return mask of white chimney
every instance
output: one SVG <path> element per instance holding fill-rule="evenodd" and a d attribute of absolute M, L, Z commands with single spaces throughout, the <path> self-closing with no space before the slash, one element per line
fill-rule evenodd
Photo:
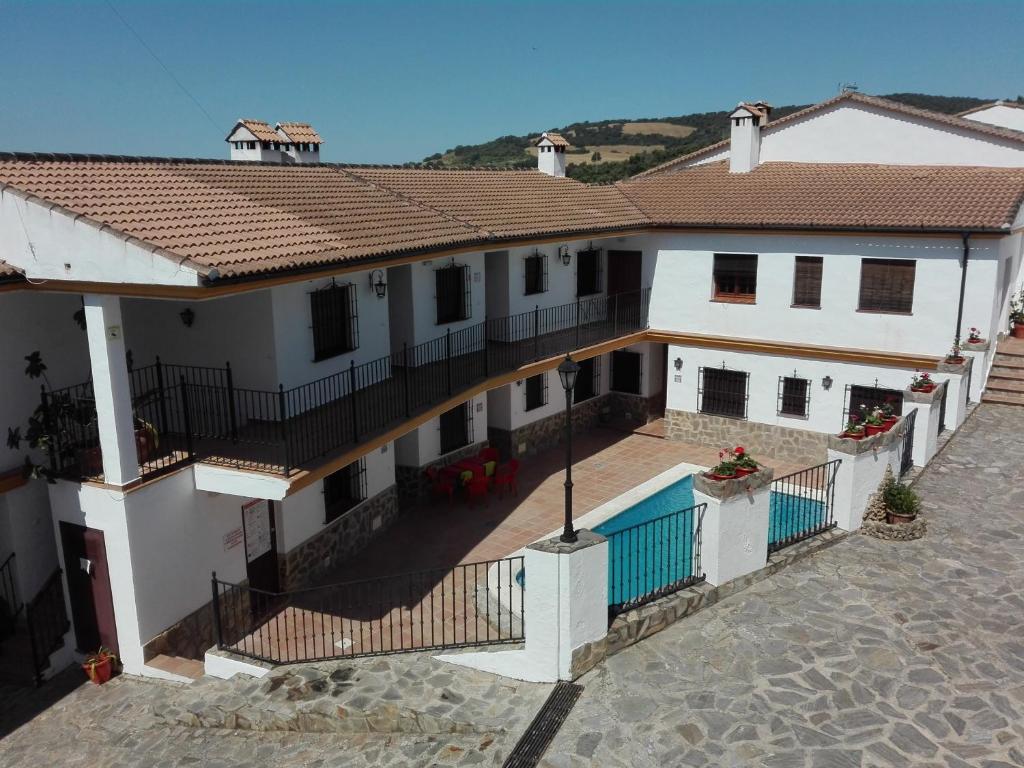
<path fill-rule="evenodd" d="M 225 140 L 229 143 L 231 160 L 251 161 L 281 162 L 283 158 L 282 153 L 283 146 L 281 138 L 270 125 L 262 121 L 250 119 L 239 119 Z"/>
<path fill-rule="evenodd" d="M 566 160 L 565 151 L 570 145 L 568 141 L 558 133 L 545 131 L 535 143 L 538 153 L 538 170 L 546 174 L 557 177 L 564 177 L 566 173 Z"/>
<path fill-rule="evenodd" d="M 759 163 L 761 132 L 767 122 L 772 107 L 763 101 L 750 104 L 741 102 L 734 112 L 730 114 L 731 129 L 730 140 L 730 173 L 746 173 L 757 167 Z"/>

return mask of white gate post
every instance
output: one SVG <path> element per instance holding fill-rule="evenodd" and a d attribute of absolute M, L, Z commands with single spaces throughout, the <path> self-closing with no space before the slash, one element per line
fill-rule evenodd
<path fill-rule="evenodd" d="M 757 472 L 738 479 L 720 481 L 710 480 L 700 473 L 694 476 L 694 503 L 707 505 L 702 524 L 701 565 L 709 583 L 717 586 L 765 567 L 767 562 L 770 504 L 770 491 L 773 474 L 771 469 L 763 468 Z"/>

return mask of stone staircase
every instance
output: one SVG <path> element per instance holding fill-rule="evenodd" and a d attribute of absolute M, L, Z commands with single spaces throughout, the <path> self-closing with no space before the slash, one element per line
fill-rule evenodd
<path fill-rule="evenodd" d="M 983 396 L 982 402 L 1024 407 L 1024 339 L 1006 338 L 999 343 Z"/>

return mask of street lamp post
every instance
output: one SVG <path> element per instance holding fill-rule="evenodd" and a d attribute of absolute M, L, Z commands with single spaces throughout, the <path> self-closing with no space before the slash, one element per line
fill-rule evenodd
<path fill-rule="evenodd" d="M 561 542 L 571 543 L 577 541 L 577 534 L 573 527 L 572 514 L 572 489 L 573 485 L 571 477 L 572 453 L 572 434 L 571 415 L 572 397 L 573 391 L 580 368 L 567 354 L 565 359 L 560 364 L 557 369 L 565 394 L 566 403 L 565 428 L 566 455 L 565 484 L 564 530 L 560 537 Z"/>

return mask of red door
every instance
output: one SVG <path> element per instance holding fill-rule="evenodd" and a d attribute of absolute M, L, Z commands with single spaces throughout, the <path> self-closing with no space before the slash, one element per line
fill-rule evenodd
<path fill-rule="evenodd" d="M 101 645 L 119 654 L 117 634 L 103 532 L 66 522 L 60 522 L 60 529 L 66 576 L 75 630 L 77 650 L 84 653 L 95 652 Z"/>

